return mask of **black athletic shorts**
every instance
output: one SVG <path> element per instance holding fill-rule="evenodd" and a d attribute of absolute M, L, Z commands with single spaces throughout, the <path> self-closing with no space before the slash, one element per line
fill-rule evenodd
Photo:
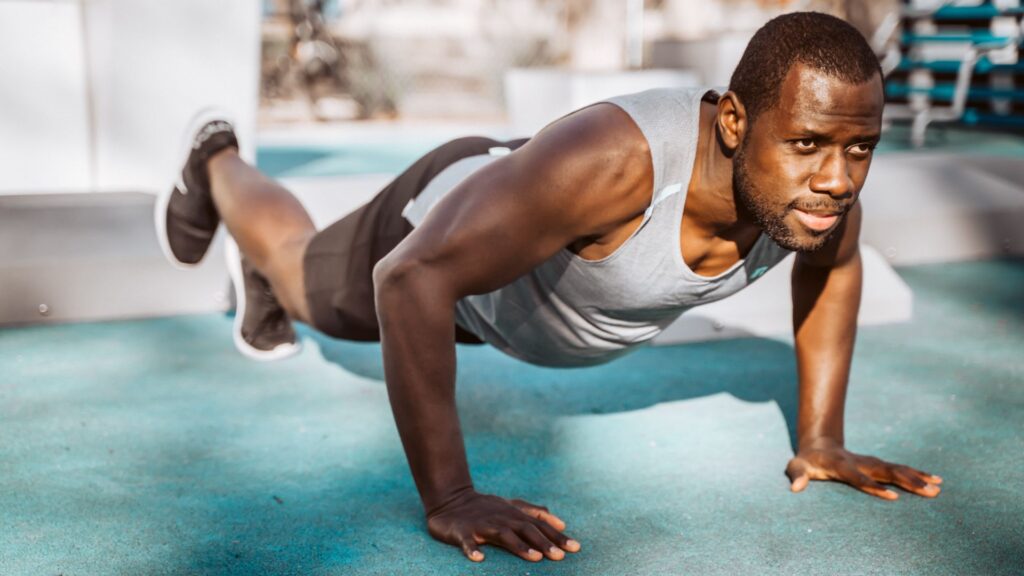
<path fill-rule="evenodd" d="M 372 274 L 373 267 L 412 231 L 412 226 L 401 214 L 409 200 L 418 196 L 434 176 L 453 163 L 463 158 L 487 153 L 491 147 L 506 147 L 513 150 L 523 145 L 527 138 L 503 142 L 481 137 L 467 137 L 451 141 L 428 153 L 397 177 L 370 202 L 317 233 L 308 245 L 303 264 L 306 296 L 313 326 L 329 336 L 350 340 L 379 341 L 379 327 L 376 315 Z M 469 343 L 481 343 L 476 336 L 456 326 L 456 341 Z"/>

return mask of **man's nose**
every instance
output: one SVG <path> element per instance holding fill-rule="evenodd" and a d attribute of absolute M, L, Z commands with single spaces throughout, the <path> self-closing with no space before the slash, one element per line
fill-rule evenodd
<path fill-rule="evenodd" d="M 848 170 L 849 166 L 844 154 L 841 150 L 827 155 L 824 159 L 816 174 L 810 179 L 810 187 L 813 192 L 829 194 L 833 198 L 840 199 L 851 196 L 854 186 Z"/>

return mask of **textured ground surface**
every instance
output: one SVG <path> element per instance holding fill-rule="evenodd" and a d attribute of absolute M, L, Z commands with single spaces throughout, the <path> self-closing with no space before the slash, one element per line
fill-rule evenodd
<path fill-rule="evenodd" d="M 904 494 L 895 504 L 872 499 L 843 486 L 815 483 L 803 494 L 791 495 L 782 471 L 791 454 L 789 430 L 796 411 L 792 351 L 786 343 L 759 339 L 644 350 L 605 367 L 568 371 L 529 367 L 486 348 L 461 348 L 459 397 L 475 480 L 481 489 L 545 503 L 564 518 L 585 550 L 563 562 L 531 565 L 491 548 L 485 563 L 474 566 L 428 537 L 388 409 L 377 345 L 334 342 L 304 332 L 307 349 L 297 358 L 268 366 L 248 361 L 232 350 L 229 318 L 213 315 L 115 323 L 0 330 L 0 575 L 200 574 L 1022 574 L 1024 561 L 1024 262 L 1005 261 L 902 269 L 916 296 L 916 320 L 911 324 L 864 329 L 859 340 L 848 407 L 848 444 L 852 449 L 911 464 L 945 477 L 945 492 L 933 502 Z"/>

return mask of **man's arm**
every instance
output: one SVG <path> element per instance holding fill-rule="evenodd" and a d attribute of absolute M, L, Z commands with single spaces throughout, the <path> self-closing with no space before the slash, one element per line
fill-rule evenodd
<path fill-rule="evenodd" d="M 794 493 L 803 490 L 811 480 L 837 480 L 884 499 L 895 500 L 898 494 L 883 485 L 890 484 L 922 496 L 933 497 L 939 495 L 941 479 L 906 466 L 889 463 L 873 457 L 856 455 L 844 449 L 844 407 L 855 338 L 862 283 L 862 263 L 859 248 L 859 234 L 862 208 L 858 202 L 850 212 L 834 238 L 819 252 L 798 255 L 792 275 L 793 318 L 799 380 L 799 404 L 797 434 L 798 450 L 787 469 Z"/>
<path fill-rule="evenodd" d="M 565 524 L 542 507 L 477 493 L 470 477 L 455 401 L 454 305 L 461 297 L 497 290 L 532 269 L 575 240 L 605 233 L 643 211 L 650 199 L 651 180 L 649 151 L 639 130 L 620 109 L 599 104 L 558 121 L 515 152 L 488 165 L 457 186 L 432 209 L 424 222 L 375 267 L 374 278 L 387 386 L 392 409 L 409 464 L 427 514 L 430 533 L 438 539 L 460 547 L 471 560 L 483 560 L 479 545 L 485 543 L 501 546 L 527 560 L 560 559 L 564 550 L 578 551 L 579 545 L 562 534 Z"/>

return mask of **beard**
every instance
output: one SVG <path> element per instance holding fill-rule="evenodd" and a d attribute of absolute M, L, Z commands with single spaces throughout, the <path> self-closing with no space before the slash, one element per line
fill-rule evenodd
<path fill-rule="evenodd" d="M 794 201 L 784 206 L 773 205 L 767 199 L 771 197 L 755 184 L 750 177 L 744 152 L 745 146 L 741 145 L 736 152 L 733 161 L 733 191 L 739 213 L 742 218 L 753 221 L 764 233 L 783 249 L 804 253 L 817 251 L 823 247 L 840 227 L 836 226 L 828 230 L 820 232 L 808 230 L 803 234 L 799 234 L 786 222 L 786 218 L 794 209 L 813 210 L 825 210 L 842 213 L 842 219 L 849 207 L 830 198 L 813 204 L 805 202 Z"/>

